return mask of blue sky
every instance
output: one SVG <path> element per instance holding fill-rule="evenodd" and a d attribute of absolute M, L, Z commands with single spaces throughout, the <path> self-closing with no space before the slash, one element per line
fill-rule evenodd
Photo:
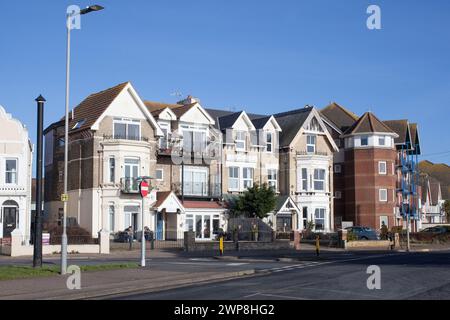
<path fill-rule="evenodd" d="M 178 99 L 170 93 L 191 94 L 200 98 L 203 106 L 238 110 L 245 108 L 248 112 L 269 113 L 302 107 L 307 103 L 322 108 L 331 101 L 336 101 L 358 114 L 370 110 L 383 120 L 405 118 L 419 123 L 423 156 L 432 161 L 450 163 L 450 0 L 343 1 L 309 0 L 276 1 L 236 0 L 178 0 L 142 1 L 94 0 L 106 7 L 104 11 L 83 16 L 81 30 L 73 30 L 71 105 L 76 105 L 89 94 L 128 80 L 132 82 L 143 99 L 172 102 Z M 0 1 L 0 104 L 29 127 L 31 137 L 35 142 L 36 110 L 34 99 L 41 93 L 47 100 L 45 126 L 58 119 L 64 114 L 65 56 L 65 10 L 70 3 L 86 7 L 91 1 L 23 1 L 21 5 L 11 1 Z M 382 30 L 366 29 L 366 9 L 372 3 L 381 7 Z"/>

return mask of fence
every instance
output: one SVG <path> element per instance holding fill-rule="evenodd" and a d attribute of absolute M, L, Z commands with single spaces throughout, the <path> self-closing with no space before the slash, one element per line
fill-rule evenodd
<path fill-rule="evenodd" d="M 146 242 L 146 248 L 151 250 L 156 249 L 182 249 L 184 245 L 184 231 L 176 230 L 166 230 L 164 231 L 159 231 L 155 232 L 151 231 L 145 234 Z M 111 250 L 130 250 L 130 238 L 128 233 L 124 232 L 119 232 L 114 235 L 114 238 L 111 244 Z M 141 232 L 136 232 L 133 237 L 131 244 L 131 249 L 137 249 L 141 247 Z"/>

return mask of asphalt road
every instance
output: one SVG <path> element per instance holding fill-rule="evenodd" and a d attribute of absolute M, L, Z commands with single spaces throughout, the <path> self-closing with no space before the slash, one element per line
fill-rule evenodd
<path fill-rule="evenodd" d="M 136 299 L 151 300 L 155 299 L 224 300 L 325 299 L 433 299 L 450 299 L 450 251 L 445 252 L 377 254 L 372 252 L 340 253 L 332 253 L 323 255 L 319 260 L 312 255 L 302 256 L 299 261 L 296 257 L 291 261 L 278 262 L 266 260 L 262 257 L 252 257 L 252 261 L 243 259 L 240 265 L 230 265 L 231 261 L 215 261 L 205 258 L 192 259 L 181 261 L 160 261 L 159 267 L 174 268 L 178 267 L 191 268 L 197 272 L 211 268 L 232 268 L 243 269 L 254 268 L 258 273 L 254 276 L 223 282 L 197 285 L 164 291 L 119 297 L 116 299 Z M 380 289 L 368 289 L 367 284 L 368 277 L 367 268 L 372 265 L 380 267 Z"/>

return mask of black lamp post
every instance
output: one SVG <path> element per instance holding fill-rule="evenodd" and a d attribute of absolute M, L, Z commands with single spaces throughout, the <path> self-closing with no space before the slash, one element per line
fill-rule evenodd
<path fill-rule="evenodd" d="M 37 166 L 36 171 L 36 203 L 34 231 L 34 238 L 33 267 L 42 267 L 42 176 L 43 154 L 42 150 L 43 142 L 43 125 L 44 103 L 46 101 L 41 95 L 35 100 L 37 103 L 37 138 L 36 161 Z"/>

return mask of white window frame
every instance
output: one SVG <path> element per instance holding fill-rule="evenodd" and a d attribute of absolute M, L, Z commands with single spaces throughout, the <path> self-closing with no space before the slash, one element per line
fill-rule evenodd
<path fill-rule="evenodd" d="M 301 168 L 301 190 L 304 191 L 308 191 L 308 169 L 306 168 Z M 306 189 L 305 187 L 306 184 Z M 305 172 L 305 176 L 304 174 Z"/>
<path fill-rule="evenodd" d="M 113 203 L 110 203 L 108 207 L 108 226 L 110 233 L 114 233 L 115 223 L 115 207 Z"/>
<path fill-rule="evenodd" d="M 316 229 L 316 227 L 314 228 L 317 230 L 325 230 L 326 228 L 326 208 L 320 207 L 314 209 L 314 222 L 315 226 L 317 226 L 316 220 L 323 220 L 323 229 Z M 317 213 L 319 213 L 319 218 L 317 217 Z M 321 214 L 323 214 L 323 217 L 320 217 Z"/>
<path fill-rule="evenodd" d="M 246 147 L 246 131 L 240 130 L 236 130 L 235 146 L 237 151 L 245 151 Z M 242 134 L 243 136 L 243 137 L 241 136 Z"/>
<path fill-rule="evenodd" d="M 113 121 L 113 138 L 117 139 L 116 138 L 115 125 L 117 123 L 126 125 L 125 130 L 125 137 L 122 137 L 121 139 L 137 141 L 141 140 L 142 136 L 142 130 L 141 121 L 136 119 L 122 118 L 114 118 Z M 139 129 L 139 137 L 134 137 L 139 139 L 129 139 L 129 136 L 128 131 L 129 131 L 128 127 L 130 124 L 137 125 L 138 125 Z"/>
<path fill-rule="evenodd" d="M 163 181 L 164 179 L 164 170 L 160 168 L 159 168 L 155 170 L 155 177 L 157 181 Z M 157 173 L 157 172 L 161 172 L 161 176 L 159 179 Z"/>
<path fill-rule="evenodd" d="M 171 127 L 170 122 L 161 121 L 157 123 L 160 127 L 163 133 L 165 132 L 165 135 L 159 138 L 158 145 L 160 149 L 165 149 L 169 148 L 170 143 L 169 139 L 171 132 Z M 165 138 L 166 146 L 163 146 L 162 143 L 164 140 Z"/>
<path fill-rule="evenodd" d="M 341 173 L 342 171 L 342 166 L 339 164 L 335 164 L 334 167 L 334 172 L 337 173 Z M 338 168 L 340 169 L 337 169 Z"/>
<path fill-rule="evenodd" d="M 5 169 L 4 180 L 6 185 L 17 185 L 18 183 L 18 173 L 19 159 L 17 158 L 5 158 Z M 14 161 L 15 163 L 15 170 L 9 171 L 7 171 L 7 161 Z M 14 178 L 11 183 L 7 181 L 7 177 L 8 173 L 12 174 L 12 175 Z"/>
<path fill-rule="evenodd" d="M 314 154 L 316 151 L 317 135 L 307 134 L 306 139 L 306 152 L 309 154 Z M 309 149 L 311 146 L 313 150 L 311 152 Z M 311 138 L 313 141 L 312 143 L 310 140 Z"/>
<path fill-rule="evenodd" d="M 381 136 L 379 137 L 378 138 L 378 145 L 381 146 L 386 146 L 386 138 L 385 136 Z M 380 142 L 383 141 L 383 143 Z"/>
<path fill-rule="evenodd" d="M 315 191 L 321 191 L 325 192 L 326 190 L 326 170 L 322 168 L 316 168 L 314 169 L 313 178 L 313 186 Z M 321 189 L 316 189 L 316 182 L 319 183 L 323 183 L 323 188 Z M 320 172 L 322 172 L 323 170 L 323 179 L 320 179 Z M 316 171 L 318 174 L 318 178 L 316 178 Z"/>
<path fill-rule="evenodd" d="M 240 188 L 240 168 L 236 166 L 232 166 L 228 167 L 228 189 L 231 191 L 238 191 Z M 234 181 L 234 185 L 237 187 L 232 187 L 231 181 Z M 237 172 L 237 177 L 233 175 Z M 231 174 L 232 172 L 233 174 L 232 176 Z"/>
<path fill-rule="evenodd" d="M 248 167 L 243 167 L 242 170 L 242 185 L 243 189 L 247 189 L 252 187 L 253 186 L 254 178 L 254 168 Z M 246 178 L 245 175 L 246 173 L 250 173 L 251 178 L 247 176 Z"/>
<path fill-rule="evenodd" d="M 268 169 L 267 171 L 268 181 L 268 185 L 274 187 L 274 190 L 277 191 L 278 172 L 277 171 L 279 170 L 273 169 Z"/>
<path fill-rule="evenodd" d="M 378 164 L 378 173 L 381 175 L 387 175 L 387 162 L 385 161 L 379 161 Z M 382 166 L 384 163 L 384 170 L 382 170 Z"/>
<path fill-rule="evenodd" d="M 266 152 L 269 153 L 273 153 L 273 133 L 271 132 L 266 132 Z M 267 140 L 269 140 L 268 138 L 270 135 L 270 142 Z M 270 145 L 270 149 L 269 151 L 269 147 Z"/>
<path fill-rule="evenodd" d="M 115 183 L 116 177 L 116 160 L 114 156 L 110 156 L 108 160 L 108 182 L 111 183 Z"/>
<path fill-rule="evenodd" d="M 386 188 L 380 188 L 379 191 L 379 202 L 388 202 L 388 192 Z M 383 193 L 385 196 L 386 197 L 382 197 Z"/>

